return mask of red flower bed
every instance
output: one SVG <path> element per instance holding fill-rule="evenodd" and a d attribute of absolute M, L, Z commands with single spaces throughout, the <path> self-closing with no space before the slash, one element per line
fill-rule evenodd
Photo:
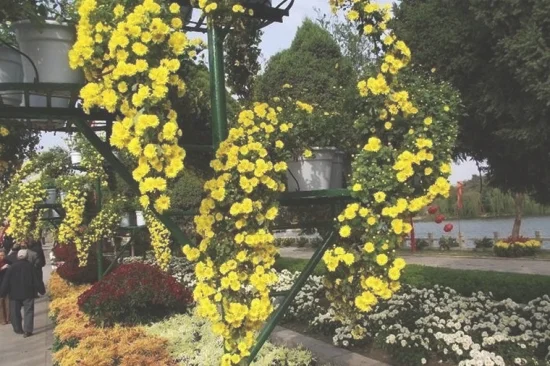
<path fill-rule="evenodd" d="M 97 257 L 95 252 L 90 252 L 87 263 L 85 266 L 80 267 L 75 244 L 72 243 L 68 244 L 56 244 L 53 249 L 54 254 L 58 260 L 65 262 L 57 268 L 57 272 L 60 276 L 62 278 L 74 284 L 84 284 L 93 283 L 98 280 L 97 271 Z M 105 258 L 103 261 L 103 269 L 107 268 L 111 262 Z"/>
<path fill-rule="evenodd" d="M 79 307 L 92 318 L 95 322 L 108 325 L 116 323 L 132 324 L 147 323 L 162 318 L 172 313 L 184 312 L 189 304 L 193 301 L 191 292 L 180 284 L 172 277 L 155 266 L 151 266 L 143 263 L 132 263 L 120 266 L 80 296 L 78 302 Z"/>

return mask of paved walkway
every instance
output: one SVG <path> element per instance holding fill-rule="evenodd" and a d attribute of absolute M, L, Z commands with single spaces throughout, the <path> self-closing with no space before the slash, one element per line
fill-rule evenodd
<path fill-rule="evenodd" d="M 0 325 L 0 366 L 51 366 L 51 347 L 53 339 L 53 326 L 47 315 L 49 299 L 47 295 L 41 297 L 35 301 L 35 307 L 34 330 L 33 336 L 26 338 L 13 332 L 11 325 Z M 45 247 L 45 255 L 48 263 L 43 269 L 45 285 L 48 281 L 50 276 L 51 267 L 49 263 L 49 247 Z"/>
<path fill-rule="evenodd" d="M 537 274 L 550 276 L 550 261 L 546 260 L 501 258 L 450 257 L 431 256 L 416 254 L 414 255 L 403 255 L 408 264 L 414 264 L 435 267 L 441 267 L 465 270 L 476 270 L 506 272 L 528 274 Z M 310 259 L 314 251 L 310 248 L 285 247 L 280 249 L 281 257 Z"/>

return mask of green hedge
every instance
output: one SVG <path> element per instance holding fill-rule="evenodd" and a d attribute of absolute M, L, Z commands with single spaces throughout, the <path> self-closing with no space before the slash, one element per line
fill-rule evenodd
<path fill-rule="evenodd" d="M 517 302 L 525 303 L 535 298 L 546 294 L 550 295 L 550 276 L 533 275 L 485 271 L 461 270 L 413 265 L 407 265 L 402 278 L 402 282 L 417 287 L 432 287 L 437 284 L 452 288 L 463 295 L 468 296 L 475 292 L 480 291 L 487 293 L 491 292 L 495 298 L 499 300 L 509 298 Z M 301 271 L 307 263 L 307 259 L 280 258 L 276 261 L 275 268 L 279 270 L 286 269 L 293 271 Z M 325 264 L 321 263 L 315 269 L 314 274 L 323 275 L 326 271 Z"/>

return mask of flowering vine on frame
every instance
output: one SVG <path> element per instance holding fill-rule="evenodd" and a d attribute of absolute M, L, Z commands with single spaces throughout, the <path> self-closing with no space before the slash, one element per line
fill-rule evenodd
<path fill-rule="evenodd" d="M 178 3 L 157 2 L 153 0 L 128 0 L 121 2 L 101 0 L 82 0 L 78 8 L 79 21 L 77 28 L 77 40 L 69 55 L 70 67 L 83 69 L 88 83 L 80 91 L 84 110 L 88 112 L 94 107 L 100 107 L 119 116 L 114 124 L 110 144 L 116 148 L 125 150 L 135 158 L 136 165 L 132 173 L 141 193 L 140 202 L 145 209 L 152 207 L 160 213 L 170 208 L 170 199 L 166 192 L 168 182 L 177 177 L 184 167 L 185 150 L 177 143 L 182 133 L 178 126 L 176 111 L 171 107 L 170 96 L 174 94 L 181 97 L 186 92 L 186 85 L 180 74 L 181 63 L 190 62 L 200 47 L 202 40 L 189 40 L 183 29 L 184 23 Z M 164 249 L 168 244 L 168 238 L 160 232 L 164 230 L 160 224 L 149 228 L 154 231 L 152 245 Z"/>
<path fill-rule="evenodd" d="M 430 203 L 438 196 L 448 197 L 451 151 L 457 132 L 456 119 L 448 104 L 458 104 L 456 95 L 446 99 L 444 95 L 433 100 L 421 100 L 401 71 L 409 64 L 411 57 L 410 49 L 386 26 L 391 17 L 389 6 L 383 8 L 367 0 L 361 1 L 334 0 L 330 2 L 333 10 L 339 9 L 345 11 L 347 19 L 381 51 L 381 60 L 377 73 L 359 82 L 357 86 L 359 94 L 376 110 L 375 115 L 359 117 L 355 125 L 357 132 L 364 136 L 366 143 L 354 156 L 350 190 L 357 201 L 348 205 L 338 217 L 339 241 L 325 253 L 323 259 L 328 268 L 325 283 L 332 310 L 341 322 L 355 328 L 353 334 L 358 338 L 364 338 L 366 331 L 359 322 L 362 313 L 371 311 L 379 301 L 387 300 L 400 288 L 399 279 L 405 264 L 404 259 L 395 257 L 395 249 L 413 228 L 408 222 L 415 213 Z"/>
<path fill-rule="evenodd" d="M 223 336 L 225 348 L 222 364 L 227 365 L 236 364 L 248 356 L 258 330 L 274 309 L 268 292 L 277 279 L 276 275 L 270 270 L 275 260 L 276 248 L 270 227 L 278 214 L 277 196 L 285 189 L 287 162 L 291 155 L 285 144 L 294 125 L 284 118 L 284 110 L 295 112 L 296 118 L 308 118 L 311 106 L 305 103 L 295 103 L 282 107 L 276 104 L 283 102 L 278 98 L 273 107 L 265 103 L 256 103 L 252 110 L 242 110 L 238 117 L 238 124 L 230 130 L 228 138 L 221 143 L 211 164 L 216 176 L 205 184 L 206 197 L 201 203 L 199 216 L 195 218 L 197 232 L 203 238 L 196 249 L 186 245 L 182 250 L 189 260 L 198 261 L 195 270 L 198 282 L 194 291 L 198 314 L 211 320 L 216 334 Z"/>

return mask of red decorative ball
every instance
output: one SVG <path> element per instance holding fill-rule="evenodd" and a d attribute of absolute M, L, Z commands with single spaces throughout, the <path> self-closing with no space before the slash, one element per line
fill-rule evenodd
<path fill-rule="evenodd" d="M 444 227 L 444 231 L 447 232 L 448 232 L 452 231 L 453 227 L 454 226 L 450 223 L 446 224 Z"/>
<path fill-rule="evenodd" d="M 438 209 L 438 207 L 436 206 L 431 206 L 428 208 L 428 212 L 429 214 L 433 214 L 437 213 Z"/>
<path fill-rule="evenodd" d="M 440 223 L 444 221 L 445 220 L 445 216 L 441 214 L 438 214 L 435 218 L 435 222 L 439 224 Z"/>

